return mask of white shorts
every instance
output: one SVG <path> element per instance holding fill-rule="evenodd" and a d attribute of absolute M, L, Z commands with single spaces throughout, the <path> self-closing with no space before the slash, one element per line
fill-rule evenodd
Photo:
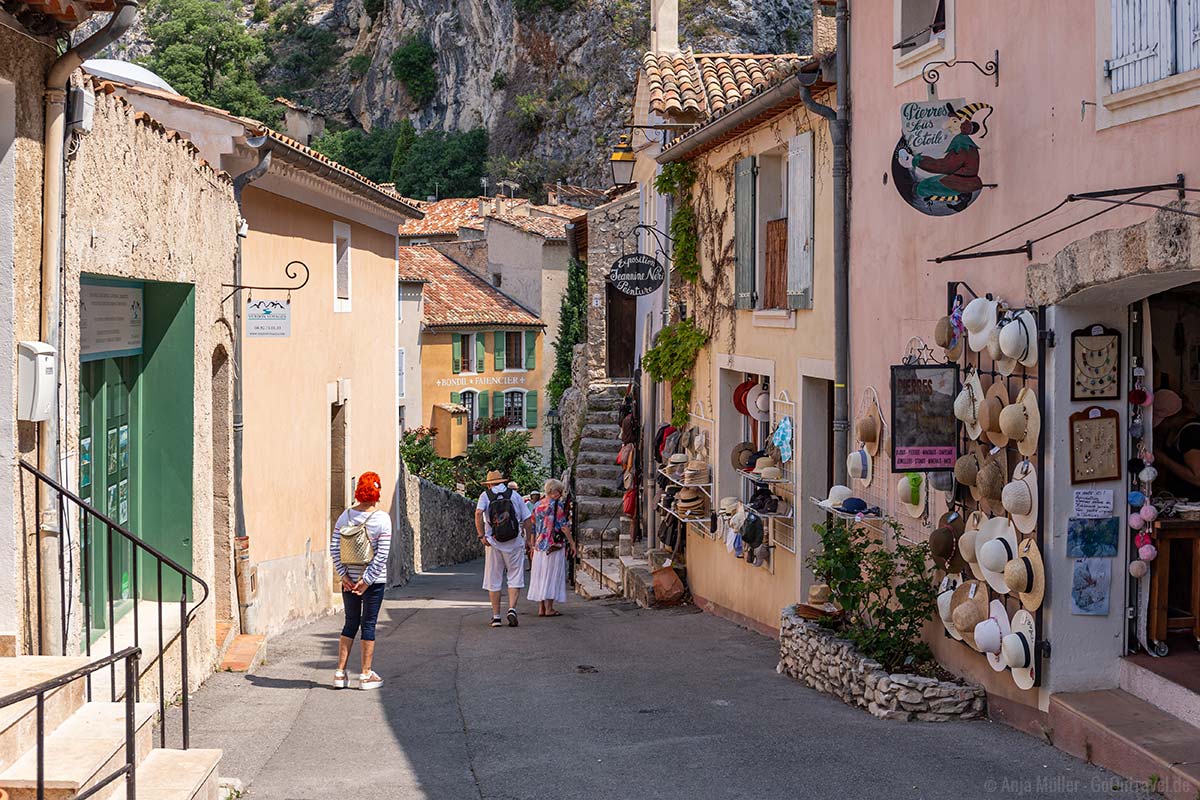
<path fill-rule="evenodd" d="M 506 552 L 499 549 L 495 546 L 485 548 L 485 559 L 483 589 L 490 591 L 500 591 L 506 573 L 509 589 L 519 589 L 525 586 L 524 572 L 525 552 L 524 547 L 518 547 Z"/>

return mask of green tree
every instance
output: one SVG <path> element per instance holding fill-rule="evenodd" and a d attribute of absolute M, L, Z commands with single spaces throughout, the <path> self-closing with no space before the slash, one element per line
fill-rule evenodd
<path fill-rule="evenodd" d="M 436 193 L 441 197 L 472 197 L 478 194 L 487 159 L 488 135 L 486 129 L 478 128 L 470 131 L 458 132 L 426 131 L 415 138 L 403 159 L 393 163 L 392 168 L 397 190 L 402 194 L 414 197 L 424 197 Z"/>
<path fill-rule="evenodd" d="M 306 0 L 293 0 L 278 8 L 272 16 L 264 41 L 269 46 L 272 64 L 271 72 L 275 93 L 286 94 L 309 88 L 334 68 L 343 51 L 333 31 L 309 23 L 310 8 Z"/>
<path fill-rule="evenodd" d="M 417 106 L 424 106 L 435 96 L 437 89 L 437 81 L 433 66 L 436 61 L 436 51 L 424 36 L 414 33 L 405 38 L 391 55 L 391 62 L 394 76 L 404 85 L 407 92 Z"/>
<path fill-rule="evenodd" d="M 586 306 L 587 284 L 586 265 L 576 259 L 569 264 L 567 289 L 561 302 L 559 324 L 555 344 L 555 367 L 548 386 L 548 390 L 551 406 L 556 408 L 565 390 L 571 385 L 574 346 L 586 341 Z"/>
<path fill-rule="evenodd" d="M 140 62 L 189 98 L 245 116 L 264 118 L 269 114 L 270 102 L 258 84 L 257 75 L 266 65 L 264 45 L 238 18 L 233 5 L 222 0 L 152 0 L 145 14 L 146 33 L 152 44 L 151 54 Z"/>
<path fill-rule="evenodd" d="M 321 137 L 312 142 L 312 147 L 319 152 L 377 182 L 388 181 L 392 171 L 392 162 L 400 126 L 379 127 L 368 133 L 358 128 L 328 131 Z"/>
<path fill-rule="evenodd" d="M 406 162 L 410 151 L 417 138 L 417 134 L 411 120 L 404 118 L 397 125 L 395 141 L 389 173 L 390 180 L 395 183 L 401 170 Z"/>

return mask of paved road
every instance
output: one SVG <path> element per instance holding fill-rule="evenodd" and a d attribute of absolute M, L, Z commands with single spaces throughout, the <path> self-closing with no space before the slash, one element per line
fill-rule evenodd
<path fill-rule="evenodd" d="M 646 611 L 623 602 L 569 603 L 562 618 L 540 620 L 527 612 L 519 628 L 488 628 L 489 610 L 479 586 L 481 561 L 420 576 L 390 596 L 381 617 L 376 667 L 387 683 L 375 693 L 328 688 L 341 618 L 328 618 L 269 642 L 266 663 L 253 675 L 216 674 L 193 699 L 193 745 L 224 748 L 221 774 L 242 779 L 252 800 L 357 800 L 427 798 L 434 800 L 621 800 L 635 797 L 696 799 L 998 798 L 1051 793 L 1066 797 L 1113 797 L 1114 778 L 998 723 L 912 724 L 881 721 L 776 674 L 776 643 L 692 608 Z"/>

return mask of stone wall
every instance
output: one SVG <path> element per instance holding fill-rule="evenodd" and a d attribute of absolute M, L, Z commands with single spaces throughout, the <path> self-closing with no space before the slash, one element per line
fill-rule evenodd
<path fill-rule="evenodd" d="M 632 230 L 639 221 L 639 192 L 632 191 L 611 202 L 589 211 L 587 215 L 588 233 L 587 261 L 588 273 L 586 365 L 589 381 L 602 380 L 607 376 L 607 351 L 606 296 L 607 276 L 613 261 L 622 254 L 636 252 L 637 240 Z"/>
<path fill-rule="evenodd" d="M 567 462 L 573 464 L 577 453 L 578 441 L 585 421 L 587 409 L 586 396 L 588 385 L 586 365 L 585 344 L 574 345 L 572 368 L 572 384 L 564 392 L 559 403 L 561 430 Z"/>
<path fill-rule="evenodd" d="M 985 714 L 986 696 L 983 688 L 906 674 L 889 674 L 880 664 L 859 654 L 853 644 L 819 625 L 799 617 L 794 606 L 789 606 L 782 612 L 780 630 L 780 659 L 777 669 L 810 687 L 837 697 L 847 704 L 862 707 L 878 718 L 908 721 L 915 720 L 933 722 L 980 718 Z"/>
<path fill-rule="evenodd" d="M 475 502 L 409 473 L 402 464 L 393 504 L 395 511 L 394 530 L 388 575 L 389 585 L 403 585 L 415 574 L 442 566 L 456 564 L 482 557 L 483 549 L 476 536 L 474 514 Z"/>

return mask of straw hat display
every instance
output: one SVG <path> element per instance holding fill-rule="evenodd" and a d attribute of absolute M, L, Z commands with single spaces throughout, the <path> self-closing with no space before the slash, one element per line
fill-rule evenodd
<path fill-rule="evenodd" d="M 676 496 L 675 509 L 680 516 L 704 516 L 706 506 L 706 497 L 700 489 L 691 487 L 683 487 Z"/>
<path fill-rule="evenodd" d="M 721 516 L 730 517 L 734 515 L 738 510 L 741 504 L 739 499 L 735 497 L 724 497 L 719 501 L 718 508 L 718 512 Z"/>
<path fill-rule="evenodd" d="M 977 372 L 973 370 L 964 382 L 953 404 L 955 417 L 964 423 L 968 437 L 972 439 L 978 439 L 982 430 L 980 422 L 980 413 L 984 398 L 984 392 Z"/>
<path fill-rule="evenodd" d="M 882 423 L 877 413 L 872 409 L 864 416 L 859 419 L 856 424 L 856 436 L 863 446 L 872 457 L 877 456 L 880 442 Z"/>
<path fill-rule="evenodd" d="M 994 446 L 1005 447 L 1009 442 L 1009 437 L 1004 433 L 1000 424 L 1000 417 L 1003 410 L 1009 403 L 1007 387 L 1005 381 L 997 379 L 988 388 L 979 412 L 979 422 L 985 436 Z"/>
<path fill-rule="evenodd" d="M 1037 337 L 1038 333 L 1037 321 L 1032 312 L 1027 309 L 1022 309 L 1013 315 L 1009 322 L 1000 330 L 999 343 L 1004 355 L 1026 367 L 1036 366 L 1038 355 Z"/>
<path fill-rule="evenodd" d="M 973 352 L 982 352 L 986 347 L 992 331 L 996 327 L 999 304 L 997 300 L 991 300 L 984 297 L 977 297 L 969 302 L 964 309 L 962 315 L 962 323 L 967 332 L 968 345 Z"/>
<path fill-rule="evenodd" d="M 988 594 L 987 587 L 978 581 L 968 581 L 961 584 L 954 592 L 951 599 L 950 610 L 952 623 L 961 635 L 963 640 L 973 649 L 980 650 L 973 635 L 976 625 L 988 617 Z"/>
<path fill-rule="evenodd" d="M 970 445 L 968 451 L 956 460 L 954 468 L 954 480 L 961 485 L 968 487 L 973 498 L 978 499 L 980 495 L 977 484 L 978 474 L 982 459 L 978 446 Z"/>
<path fill-rule="evenodd" d="M 979 492 L 978 496 L 981 501 L 988 504 L 994 510 L 1002 508 L 1002 493 L 1008 479 L 1007 464 L 1007 452 L 1002 448 L 986 454 L 981 461 L 976 482 Z"/>
<path fill-rule="evenodd" d="M 959 549 L 959 542 L 965 530 L 965 518 L 955 510 L 942 515 L 937 528 L 930 534 L 929 544 L 932 557 L 937 566 L 949 573 L 959 573 L 967 566 Z"/>
<path fill-rule="evenodd" d="M 964 532 L 957 543 L 959 552 L 976 579 L 983 580 L 984 575 L 977 558 L 977 547 L 979 532 L 981 528 L 986 522 L 988 518 L 983 512 L 976 510 L 971 513 L 966 521 Z"/>
<path fill-rule="evenodd" d="M 666 471 L 673 476 L 678 477 L 683 474 L 689 459 L 685 453 L 675 453 L 669 457 Z"/>
<path fill-rule="evenodd" d="M 815 584 L 808 590 L 807 602 L 796 604 L 797 612 L 801 617 L 809 619 L 818 619 L 838 614 L 842 611 L 841 606 L 832 600 L 832 592 L 828 584 Z"/>
<path fill-rule="evenodd" d="M 927 497 L 927 488 L 925 478 L 921 473 L 909 472 L 902 476 L 897 483 L 897 496 L 900 509 L 912 518 L 919 518 L 924 514 Z"/>
<path fill-rule="evenodd" d="M 839 507 L 845 500 L 853 495 L 852 491 L 849 487 L 842 485 L 833 485 L 830 488 L 826 499 L 817 502 L 818 505 L 827 510 L 832 510 Z"/>
<path fill-rule="evenodd" d="M 747 441 L 737 444 L 731 452 L 731 463 L 736 470 L 746 470 L 753 466 L 753 454 L 757 451 L 752 443 Z"/>
<path fill-rule="evenodd" d="M 1024 608 L 1029 611 L 1036 611 L 1043 602 L 1045 590 L 1045 570 L 1040 551 L 1034 538 L 1023 539 L 1018 546 L 1015 558 L 1009 561 L 1004 570 L 1004 581 L 1011 591 L 1017 593 Z"/>
<path fill-rule="evenodd" d="M 1013 616 L 1011 622 L 1011 632 L 1002 639 L 1001 660 L 1010 670 L 1015 683 L 1021 689 L 1032 689 L 1036 681 L 1035 652 L 1037 641 L 1035 617 L 1028 611 L 1020 608 Z"/>
<path fill-rule="evenodd" d="M 1038 510 L 1037 472 L 1031 462 L 1027 459 L 1020 462 L 1014 470 L 1011 481 L 1005 485 L 1002 491 L 1002 503 L 1004 510 L 1010 514 L 1015 527 L 1022 533 L 1030 533 L 1035 529 Z"/>
<path fill-rule="evenodd" d="M 709 476 L 709 469 L 708 464 L 702 461 L 695 460 L 687 461 L 683 474 L 682 481 L 686 484 L 703 484 L 707 483 Z"/>
<path fill-rule="evenodd" d="M 961 641 L 962 637 L 953 624 L 951 613 L 951 603 L 954 592 L 960 584 L 959 576 L 951 574 L 944 577 L 939 585 L 937 597 L 937 609 L 939 618 L 948 633 L 955 639 Z"/>
<path fill-rule="evenodd" d="M 950 316 L 946 315 L 939 319 L 935 326 L 934 333 L 935 343 L 943 349 L 947 361 L 957 361 L 962 355 L 965 336 L 962 331 L 956 328 Z"/>
<path fill-rule="evenodd" d="M 873 474 L 873 462 L 870 453 L 861 448 L 850 453 L 847 457 L 847 474 L 852 479 L 858 480 L 865 485 L 870 485 Z"/>
<path fill-rule="evenodd" d="M 1014 401 L 1001 412 L 999 421 L 1000 427 L 1008 439 L 1016 443 L 1019 452 L 1028 458 L 1036 453 L 1041 423 L 1040 414 L 1035 393 L 1027 385 L 1019 391 Z"/>
<path fill-rule="evenodd" d="M 1011 625 L 1003 601 L 996 599 L 989 604 L 989 617 L 977 624 L 974 631 L 974 638 L 980 650 L 986 655 L 989 664 L 995 672 L 1002 672 L 1006 667 L 1002 659 L 1002 647 L 1003 637 L 1011 633 Z"/>
<path fill-rule="evenodd" d="M 1004 517 L 993 517 L 983 524 L 976 541 L 976 553 L 978 562 L 988 585 L 999 594 L 1007 594 L 1010 590 L 1004 579 L 1004 572 L 1007 565 L 1015 556 L 1017 551 L 1016 532 L 1010 520 Z"/>

